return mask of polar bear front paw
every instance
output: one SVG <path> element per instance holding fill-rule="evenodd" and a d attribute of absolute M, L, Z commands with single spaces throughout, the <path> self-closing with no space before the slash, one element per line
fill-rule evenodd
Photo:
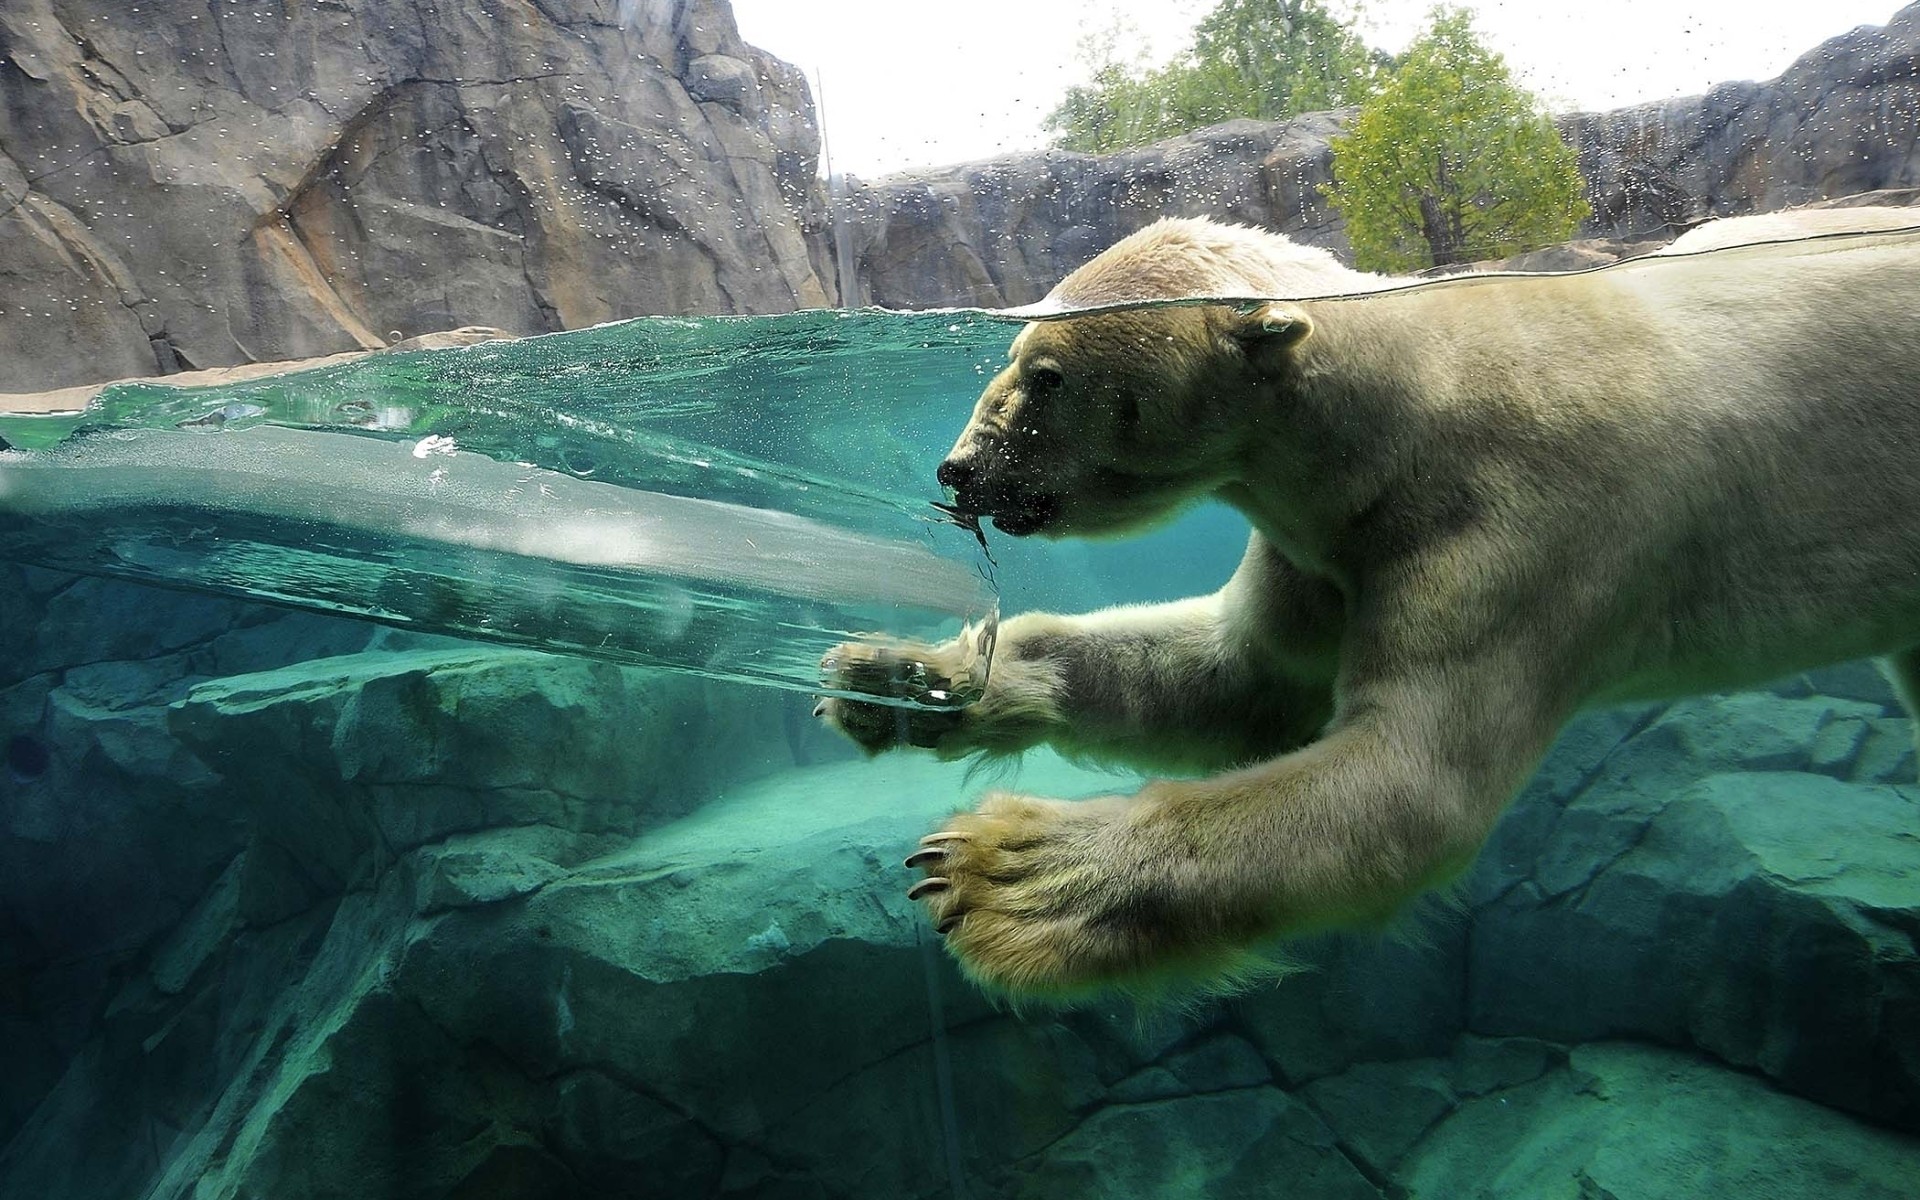
<path fill-rule="evenodd" d="M 1222 929 L 1204 896 L 1206 871 L 1182 870 L 1148 850 L 1128 812 L 1135 801 L 1125 796 L 1068 802 L 992 792 L 974 812 L 956 815 L 942 831 L 928 835 L 905 864 L 925 873 L 907 894 L 925 903 L 937 929 L 970 975 L 985 985 L 1017 995 L 1066 1000 L 1107 988 L 1153 993 L 1175 988 L 1210 987 L 1245 977 L 1257 957 Z"/>
<path fill-rule="evenodd" d="M 907 642 L 843 644 L 829 651 L 821 661 L 823 685 L 834 690 L 905 699 L 952 691 L 958 669 L 946 661 L 955 656 L 951 649 Z M 842 696 L 824 697 L 813 711 L 871 755 L 901 745 L 939 750 L 951 739 L 963 722 L 963 710 L 914 708 L 867 702 Z"/>

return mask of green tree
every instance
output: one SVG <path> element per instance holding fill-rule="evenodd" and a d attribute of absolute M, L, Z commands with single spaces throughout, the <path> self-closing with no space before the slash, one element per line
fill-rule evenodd
<path fill-rule="evenodd" d="M 1575 153 L 1532 95 L 1515 84 L 1502 57 L 1483 45 L 1466 10 L 1434 9 L 1431 28 L 1409 48 L 1384 86 L 1364 103 L 1345 135 L 1333 139 L 1333 184 L 1325 191 L 1346 221 L 1357 265 L 1369 270 L 1400 271 L 1506 256 L 1569 238 L 1589 211 Z"/>
<path fill-rule="evenodd" d="M 1203 70 L 1210 67 L 1238 115 L 1270 120 L 1358 103 L 1374 91 L 1386 56 L 1369 50 L 1353 29 L 1358 7 L 1344 23 L 1317 0 L 1222 0 L 1197 25 L 1191 60 Z"/>
<path fill-rule="evenodd" d="M 1243 116 L 1276 121 L 1302 112 L 1359 102 L 1374 86 L 1384 58 L 1367 50 L 1350 26 L 1332 14 L 1321 0 L 1221 0 L 1197 25 L 1193 44 L 1170 64 L 1156 69 L 1118 57 L 1119 29 L 1082 40 L 1081 53 L 1090 70 L 1091 82 L 1073 88 L 1045 122 L 1059 148 L 1099 153 L 1141 144 Z"/>

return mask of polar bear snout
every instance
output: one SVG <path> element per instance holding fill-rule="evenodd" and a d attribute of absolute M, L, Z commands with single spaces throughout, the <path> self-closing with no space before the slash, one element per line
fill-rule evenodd
<path fill-rule="evenodd" d="M 996 528 L 1016 537 L 1040 531 L 1057 516 L 1058 504 L 1055 498 L 1026 490 L 1009 483 L 1006 456 L 996 443 L 983 444 L 977 437 L 965 437 L 936 470 L 936 481 L 952 493 L 955 507 L 968 514 L 991 517 Z"/>
<path fill-rule="evenodd" d="M 936 471 L 936 481 L 943 487 L 958 493 L 966 490 L 974 475 L 971 455 L 963 456 L 950 456 L 941 463 Z"/>

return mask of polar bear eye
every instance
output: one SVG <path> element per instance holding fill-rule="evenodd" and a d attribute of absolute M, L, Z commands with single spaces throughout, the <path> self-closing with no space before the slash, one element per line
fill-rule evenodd
<path fill-rule="evenodd" d="M 1034 367 L 1027 374 L 1028 385 L 1034 391 L 1051 391 L 1063 385 L 1064 377 L 1057 369 L 1046 367 Z"/>

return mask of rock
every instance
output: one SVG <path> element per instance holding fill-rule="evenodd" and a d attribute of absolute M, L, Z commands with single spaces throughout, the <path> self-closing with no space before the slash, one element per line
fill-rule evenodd
<path fill-rule="evenodd" d="M 683 80 L 690 96 L 696 101 L 718 103 L 744 114 L 750 114 L 758 108 L 759 86 L 753 67 L 741 60 L 724 54 L 708 54 L 689 61 Z"/>
<path fill-rule="evenodd" d="M 11 68 L 0 79 L 0 357 L 9 367 L 0 388 L 29 393 L 109 379 L 375 348 L 401 336 L 475 323 L 531 334 L 653 312 L 769 312 L 832 302 L 816 127 L 803 76 L 742 43 L 723 2 L 621 4 L 568 0 L 531 5 L 487 0 L 456 21 L 423 0 L 251 8 L 172 0 L 140 4 L 25 0 L 0 17 Z M 644 197 L 665 187 L 703 198 L 701 218 L 663 229 Z"/>
<path fill-rule="evenodd" d="M 1464 1026 L 1468 928 L 1435 904 L 1410 914 L 1398 929 L 1384 934 L 1353 933 L 1288 944 L 1283 952 L 1296 968 L 1232 1001 L 1231 1008 L 1280 1079 L 1296 1085 L 1340 1071 L 1356 1061 L 1409 1058 L 1444 1053 Z"/>
<path fill-rule="evenodd" d="M 579 1179 L 633 1194 L 767 1194 L 808 1181 L 837 1195 L 913 1195 L 939 1152 L 935 1052 L 966 1064 L 958 1108 L 985 1145 L 1035 1153 L 1069 1130 L 1116 1076 L 1079 1026 L 999 1017 L 939 956 L 903 889 L 902 849 L 958 799 L 963 771 L 916 759 L 816 768 L 804 803 L 791 787 L 740 787 L 637 840 L 580 838 L 532 798 L 513 810 L 518 776 L 474 787 L 499 759 L 457 733 L 437 762 L 497 808 L 482 827 L 410 849 L 404 836 L 386 837 L 377 870 L 348 879 L 337 847 L 375 826 L 382 788 L 422 790 L 429 765 L 408 773 L 404 749 L 464 708 L 476 735 L 508 728 L 516 739 L 549 737 L 529 723 L 566 692 L 564 675 L 542 678 L 534 655 L 505 655 L 495 690 L 459 654 L 407 652 L 200 684 L 173 712 L 196 748 L 249 745 L 281 774 L 238 777 L 226 796 L 261 833 L 160 942 L 150 970 L 121 971 L 94 1031 L 60 1057 L 64 1073 L 33 1099 L 34 1117 L 0 1159 L 0 1192 L 44 1195 L 337 1194 L 343 1178 L 374 1194 L 463 1195 L 483 1182 L 521 1194 L 575 1195 Z M 303 903 L 251 910 L 247 860 L 269 844 L 287 851 L 271 873 Z M 327 761 L 333 734 L 370 750 L 335 767 L 347 781 L 326 792 L 285 769 L 300 760 Z M 1103 777 L 1039 762 L 1033 781 L 1057 791 L 1098 789 Z M 1243 1048 L 1206 1045 L 1179 1058 L 1185 1069 L 1238 1059 L 1240 1072 L 1264 1070 Z M 639 718 L 571 716 L 649 753 Z M 927 968 L 943 983 L 949 1031 L 930 1041 Z M 554 763 L 540 770 L 583 790 L 590 766 Z M 872 1137 L 860 1156 L 838 1149 L 851 1120 Z M 591 831 L 611 818 L 580 801 L 566 814 Z"/>
<path fill-rule="evenodd" d="M 1319 190 L 1331 180 L 1330 137 L 1352 116 L 1348 109 L 1276 123 L 1236 121 L 1133 150 L 1098 157 L 1058 152 L 1019 155 L 853 183 L 845 203 L 856 281 L 842 284 L 846 300 L 909 308 L 955 305 L 1007 306 L 1031 302 L 1099 250 L 1161 216 L 1200 216 L 1259 225 L 1346 255 L 1344 227 Z M 1908 5 L 1882 27 L 1863 27 L 1816 46 L 1773 82 L 1724 84 L 1705 95 L 1561 118 L 1562 134 L 1577 148 L 1594 212 L 1573 246 L 1542 249 L 1492 266 L 1523 270 L 1576 270 L 1653 249 L 1707 218 L 1783 208 L 1885 189 L 1911 189 L 1920 177 L 1920 5 Z M 1896 202 L 1902 193 L 1888 190 L 1878 202 Z"/>
<path fill-rule="evenodd" d="M 1278 1184 L 1295 1194 L 1339 1200 L 1378 1200 L 1383 1195 L 1340 1150 L 1335 1135 L 1310 1110 L 1271 1088 L 1245 1092 L 1104 1108 L 1052 1147 L 1013 1195 L 1020 1197 L 1113 1196 L 1207 1197 L 1234 1200 L 1274 1196 Z"/>
<path fill-rule="evenodd" d="M 1726 83 L 1704 95 L 1638 106 L 1603 114 L 1576 114 L 1562 125 L 1580 152 L 1595 211 L 1587 229 L 1625 237 L 1663 228 L 1675 232 L 1706 217 L 1771 210 L 1880 189 L 1913 187 L 1920 154 L 1920 86 L 1913 71 L 1920 45 L 1920 6 L 1908 5 L 1882 27 L 1864 26 L 1822 43 L 1769 83 Z"/>
<path fill-rule="evenodd" d="M 1907 792 L 1792 771 L 1720 774 L 1670 786 L 1628 784 L 1640 778 L 1624 765 L 1617 782 L 1602 781 L 1568 801 L 1530 875 L 1499 888 L 1476 912 L 1468 969 L 1468 1025 L 1475 1030 L 1576 1040 L 1625 1035 L 1700 1047 L 1734 1064 L 1757 1069 L 1794 1092 L 1910 1130 L 1920 1123 L 1920 961 L 1913 944 L 1920 921 L 1920 807 Z"/>
<path fill-rule="evenodd" d="M 1036 301 L 1056 280 L 1126 234 L 1163 216 L 1199 216 L 1264 225 L 1318 244 L 1344 245 L 1343 226 L 1331 215 L 1317 185 L 1329 179 L 1329 138 L 1351 113 L 1311 113 L 1282 124 L 1238 120 L 1144 147 L 1101 157 L 1053 150 L 899 175 L 868 184 L 854 182 L 846 201 L 859 288 L 844 287 L 845 300 L 901 309 L 949 305 L 1008 306 Z"/>
<path fill-rule="evenodd" d="M 244 364 L 232 367 L 177 372 L 157 379 L 145 378 L 139 381 L 150 386 L 182 388 L 227 385 L 269 376 L 349 363 L 368 354 L 456 348 L 516 338 L 514 334 L 482 325 L 448 330 L 439 330 L 405 338 L 375 351 L 351 351 L 300 360 Z M 42 392 L 0 393 L 0 414 L 73 412 L 84 409 L 109 387 L 132 380 L 118 379 Z"/>
<path fill-rule="evenodd" d="M 1920 1172 L 1920 1143 L 1778 1092 L 1762 1081 L 1669 1049 L 1606 1043 L 1575 1048 L 1568 1063 L 1531 1082 L 1465 1102 L 1428 1132 L 1401 1173 L 1407 1195 L 1417 1200 L 1481 1195 L 1538 1197 L 1542 1200 L 1711 1200 L 1731 1196 L 1763 1196 L 1786 1200 L 1822 1200 L 1837 1195 L 1888 1200 L 1910 1196 Z"/>
<path fill-rule="evenodd" d="M 561 863 L 574 857 L 572 841 L 551 827 L 532 826 L 491 830 L 481 834 L 457 834 L 431 848 L 422 861 L 414 902 L 422 916 L 450 909 L 476 907 L 528 896 L 566 873 Z"/>
<path fill-rule="evenodd" d="M 1343 1144 L 1378 1177 L 1391 1175 L 1411 1148 L 1440 1120 L 1454 1111 L 1457 1101 L 1443 1067 L 1430 1061 L 1415 1060 L 1408 1062 L 1359 1064 L 1340 1074 L 1308 1084 L 1303 1094 L 1333 1129 L 1339 1131 Z"/>
<path fill-rule="evenodd" d="M 0 672 L 0 731 L 11 762 L 0 778 L 0 936 L 11 951 L 0 971 L 0 1038 L 15 1050 L 0 1086 L 0 1140 L 8 1137 L 71 1063 L 129 962 L 151 955 L 156 988 L 177 994 L 231 933 L 242 871 L 235 865 L 247 839 L 243 812 L 214 773 L 168 732 L 167 706 L 208 674 L 282 664 L 289 658 L 361 648 L 370 636 L 366 625 L 7 565 L 0 568 L 0 612 L 14 640 Z"/>
<path fill-rule="evenodd" d="M 464 646 L 456 649 L 381 651 L 316 659 L 265 672 L 216 678 L 196 685 L 170 707 L 167 730 L 230 785 L 263 798 L 256 818 L 274 827 L 274 841 L 301 848 L 306 875 L 321 874 L 341 887 L 372 866 L 363 856 L 399 852 L 469 830 L 540 825 L 577 835 L 630 837 L 691 810 L 720 778 L 739 779 L 788 761 L 784 739 L 724 760 L 706 753 L 704 684 L 636 669 L 528 652 Z M 351 835 L 344 812 L 365 812 L 371 825 Z"/>
<path fill-rule="evenodd" d="M 9 762 L 0 782 L 0 935 L 11 949 L 0 975 L 0 1033 L 14 1049 L 0 1087 L 0 1140 L 13 1139 L 30 1112 L 77 1137 L 128 1135 L 115 1120 L 163 1119 L 176 1128 L 205 1119 L 214 1041 L 243 1062 L 265 1012 L 292 983 L 285 1020 L 297 1022 L 329 984 L 295 974 L 348 898 L 376 890 L 394 914 L 452 912 L 524 900 L 582 858 L 693 805 L 717 782 L 790 761 L 777 697 L 755 692 L 713 709 L 706 682 L 673 680 L 651 694 L 644 674 L 373 630 L 360 623 L 12 566 L 0 567 L 0 609 L 16 639 L 0 675 L 0 720 Z M 119 1031 L 159 1013 L 132 1041 L 162 1047 L 129 1058 L 86 1040 L 105 1018 Z M 710 722 L 724 722 L 739 746 L 733 756 L 702 755 Z M 49 1142 L 33 1170 L 75 1171 L 76 1161 Z M 101 1096 L 119 1090 L 133 1107 L 91 1124 Z M 163 1075 L 131 1088 L 119 1073 L 144 1061 Z M 109 1182 L 46 1194 L 117 1194 L 133 1187 Z M 389 943 L 377 938 L 355 950 L 358 973 Z M 535 741 L 552 749 L 545 759 L 524 753 Z"/>

